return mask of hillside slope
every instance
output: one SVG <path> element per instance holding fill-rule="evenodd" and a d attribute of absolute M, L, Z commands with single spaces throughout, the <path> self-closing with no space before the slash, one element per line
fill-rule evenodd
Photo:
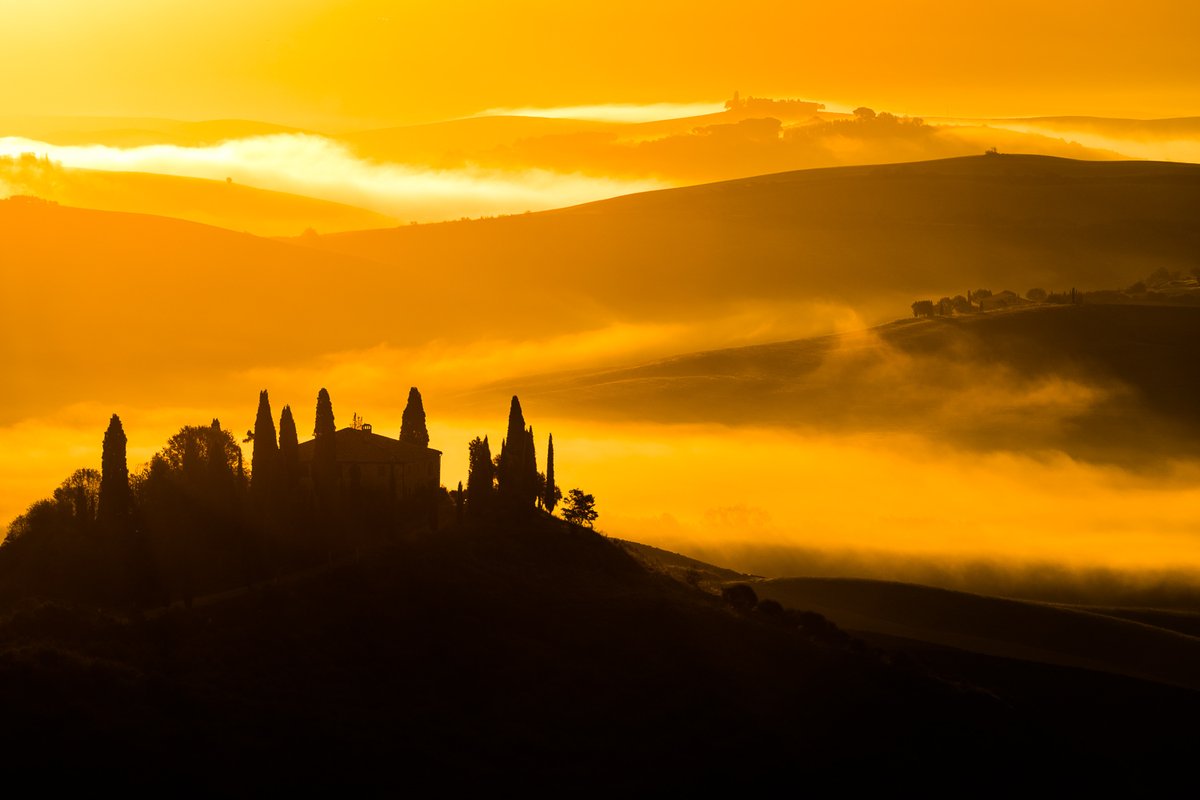
<path fill-rule="evenodd" d="M 263 366 L 262 354 L 307 364 L 331 352 L 509 342 L 535 344 L 585 334 L 605 339 L 614 326 L 633 332 L 624 346 L 655 355 L 810 335 L 853 309 L 862 319 L 893 320 L 917 297 L 935 297 L 979 287 L 1107 288 L 1126 285 L 1159 265 L 1191 270 L 1200 242 L 1200 166 L 1127 162 L 1099 163 L 1009 156 L 802 172 L 637 195 L 541 214 L 270 241 L 151 216 L 94 212 L 44 204 L 0 201 L 0 264 L 7 290 L 0 300 L 0 337 L 11 360 L 12 401 L 37 406 L 68 394 L 100 400 L 87 384 L 130 373 L 138 359 L 190 366 L 193 373 Z M 92 352 L 77 346 L 107 328 L 110 348 L 123 355 L 109 374 L 94 375 Z M 51 362 L 61 364 L 64 386 L 32 391 Z M 136 309 L 137 327 L 104 325 L 113 309 Z M 202 311 L 178 317 L 179 297 L 207 293 Z M 245 325 L 247 302 L 257 324 Z"/>
<path fill-rule="evenodd" d="M 1120 305 L 1037 306 L 961 317 L 903 320 L 864 331 L 764 345 L 694 353 L 624 368 L 533 377 L 505 384 L 559 414 L 594 418 L 782 426 L 830 431 L 915 431 L 963 446 L 1023 449 L 1058 448 L 1082 457 L 1139 461 L 1194 453 L 1200 445 L 1200 376 L 1186 366 L 1194 356 L 1192 343 L 1200 336 L 1200 308 Z M 498 389 L 463 395 L 461 403 L 495 402 Z"/>
<path fill-rule="evenodd" d="M 350 302 L 357 293 L 351 273 L 370 267 L 350 257 L 336 256 L 231 231 L 163 217 L 76 209 L 43 202 L 17 199 L 0 202 L 0 271 L 6 288 L 0 295 L 0 356 L 6 365 L 6 397 L 0 415 L 15 420 L 31 410 L 84 399 L 115 402 L 129 393 L 121 387 L 138 384 L 150 402 L 183 376 L 220 374 L 260 363 L 266 354 L 274 365 L 287 365 L 341 348 L 378 343 L 381 313 L 365 317 Z M 346 305 L 331 308 L 327 317 L 338 333 L 296 320 L 311 320 L 321 297 L 345 297 Z M 252 297 L 262 298 L 263 324 L 247 325 L 245 302 Z M 377 296 L 369 301 L 380 312 L 390 304 Z"/>
<path fill-rule="evenodd" d="M 710 319 L 733 308 L 795 314 L 806 302 L 845 303 L 873 322 L 896 317 L 916 298 L 961 293 L 972 288 L 1108 288 L 1126 285 L 1160 266 L 1192 268 L 1200 234 L 1193 222 L 1200 209 L 1200 166 L 1141 162 L 1087 162 L 1032 156 L 982 156 L 916 163 L 801 171 L 627 196 L 551 212 L 466 223 L 452 223 L 322 237 L 314 246 L 391 265 L 419 265 L 422 274 L 470 276 L 478 291 L 507 299 L 514 284 L 528 289 L 519 306 L 539 310 L 534 326 L 546 315 L 559 320 L 567 308 L 575 319 L 672 321 Z"/>
<path fill-rule="evenodd" d="M 991 656 L 1104 671 L 1200 689 L 1200 638 L 1157 626 L 1094 611 L 945 590 L 911 584 L 856 579 L 786 578 L 755 583 L 758 593 L 788 606 L 817 610 L 848 630 L 882 634 L 947 646 Z"/>
<path fill-rule="evenodd" d="M 7 184 L 14 193 L 31 195 L 75 207 L 171 217 L 263 236 L 296 236 L 311 228 L 322 233 L 397 225 L 393 218 L 357 207 L 299 195 L 260 189 L 229 182 L 147 173 L 51 168 L 33 173 L 0 163 L 0 186 Z"/>
<path fill-rule="evenodd" d="M 237 774 L 242 788 L 287 784 L 395 787 L 433 779 L 444 785 L 640 785 L 730 783 L 794 768 L 788 753 L 807 752 L 809 779 L 823 781 L 869 759 L 889 764 L 888 776 L 916 780 L 933 752 L 962 750 L 965 763 L 981 761 L 954 741 L 971 741 L 978 755 L 1026 730 L 1041 736 L 1035 724 L 1011 718 L 991 698 L 890 666 L 876 656 L 812 642 L 796 632 L 738 616 L 715 599 L 643 570 L 619 548 L 595 534 L 546 521 L 444 532 L 369 551 L 361 561 L 209 606 L 140 621 L 47 605 L 22 608 L 0 622 L 0 694 L 6 720 L 0 739 L 11 762 L 35 769 L 63 766 L 152 781 L 187 775 L 214 789 Z M 56 725 L 60 714 L 74 720 L 69 730 Z M 906 743 L 901 729 L 923 741 Z"/>

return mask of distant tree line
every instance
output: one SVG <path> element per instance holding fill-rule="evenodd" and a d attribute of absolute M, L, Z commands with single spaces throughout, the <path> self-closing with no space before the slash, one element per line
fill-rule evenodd
<path fill-rule="evenodd" d="M 1200 306 L 1200 266 L 1189 270 L 1160 268 L 1123 289 L 1093 290 L 1085 292 L 1073 287 L 1068 290 L 1051 291 L 1038 287 L 1027 290 L 1023 298 L 1008 290 L 994 293 L 986 289 L 969 290 L 965 296 L 944 297 L 937 301 L 923 299 L 912 302 L 911 309 L 915 317 L 964 315 L 1006 308 L 1041 304 L 1054 305 L 1116 305 L 1135 304 Z"/>
<path fill-rule="evenodd" d="M 1068 292 L 1056 293 L 1047 293 L 1044 289 L 1035 288 L 1027 291 L 1024 298 L 1009 290 L 1005 290 L 995 293 L 988 289 L 967 290 L 966 295 L 946 296 L 936 301 L 925 299 L 915 301 L 910 305 L 914 317 L 954 316 L 980 313 L 988 311 L 1043 303 L 1076 305 L 1083 303 L 1083 293 L 1073 288 Z"/>

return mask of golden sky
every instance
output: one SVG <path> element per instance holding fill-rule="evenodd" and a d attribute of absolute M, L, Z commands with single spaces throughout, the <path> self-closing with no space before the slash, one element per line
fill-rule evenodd
<path fill-rule="evenodd" d="M 219 418 L 235 433 L 251 426 L 258 390 L 294 407 L 304 436 L 316 388 L 329 387 L 341 425 L 358 411 L 383 430 L 396 430 L 409 385 L 421 385 L 448 486 L 465 477 L 466 442 L 477 433 L 500 436 L 511 383 L 524 374 L 609 366 L 684 352 L 862 327 L 906 313 L 908 298 L 885 298 L 886 310 L 833 303 L 810 285 L 767 309 L 729 301 L 720 280 L 678 316 L 621 316 L 583 297 L 569 326 L 548 314 L 537 329 L 459 330 L 445 321 L 456 284 L 482 292 L 498 254 L 460 270 L 390 318 L 341 314 L 350 329 L 332 343 L 295 325 L 332 286 L 343 297 L 382 283 L 393 262 L 356 259 L 331 276 L 320 252 L 305 245 L 284 251 L 258 239 L 148 219 L 74 213 L 69 206 L 158 214 L 264 235 L 321 233 L 387 223 L 522 213 L 649 189 L 809 167 L 920 160 L 981 153 L 986 147 L 1067 157 L 1200 160 L 1200 131 L 1173 123 L 1156 132 L 1044 123 L 931 125 L 798 117 L 762 141 L 731 112 L 710 132 L 691 120 L 617 130 L 556 120 L 478 120 L 365 135 L 365 129 L 505 112 L 627 122 L 711 113 L 733 94 L 817 100 L 834 112 L 862 106 L 934 118 L 1082 115 L 1145 118 L 1200 115 L 1200 4 L 1166 0 L 980 4 L 935 0 L 842 3 L 772 2 L 395 2 L 360 0 L 0 0 L 0 186 L 0 190 L 58 200 L 72 228 L 62 236 L 56 210 L 32 236 L 18 203 L 0 215 L 0 277 L 11 294 L 36 298 L 7 313 L 6 403 L 0 403 L 0 529 L 79 466 L 98 466 L 100 439 L 111 412 L 124 418 L 135 471 L 178 427 Z M 1200 570 L 1196 510 L 1198 463 L 1171 464 L 1160 482 L 1049 451 L 944 458 L 932 467 L 919 454 L 938 445 L 909 430 L 878 438 L 722 427 L 621 424 L 559 416 L 533 402 L 526 409 L 540 436 L 554 430 L 561 483 L 597 493 L 606 531 L 660 545 L 786 543 L 910 554 Z M 38 116 L 148 117 L 187 120 L 245 119 L 310 129 L 320 134 L 224 123 L 212 127 L 118 120 L 39 123 L 12 119 Z M 128 324 L 98 336 L 83 323 L 104 302 L 119 305 Z M 499 384 L 494 411 L 454 406 L 455 396 L 480 385 Z M 965 517 L 1004 499 L 967 537 L 934 530 L 939 521 Z M 777 502 L 779 477 L 816 498 L 800 509 Z M 125 289 L 178 286 L 178 310 Z M 244 314 L 236 326 L 200 325 L 235 308 Z M 106 362 L 80 350 L 82 340 L 116 353 Z M 475 299 L 491 312 L 507 300 L 498 294 Z M 142 270 L 142 282 L 109 281 L 98 266 L 121 278 Z M 1077 497 L 1083 512 L 1057 508 L 1062 496 Z M 875 499 L 869 509 L 849 515 L 866 491 Z"/>
<path fill-rule="evenodd" d="M 1200 50 L 1193 43 L 1200 26 L 1200 5 L 1179 0 L 965 3 L 960 0 L 876 0 L 841 3 L 677 0 L 562 3 L 558 0 L 511 0 L 507 2 L 388 2 L 372 0 L 0 0 L 0 107 L 8 114 L 146 115 L 188 118 L 241 117 L 328 128 L 442 119 L 500 107 L 545 107 L 602 103 L 719 102 L 737 89 L 760 96 L 797 96 L 930 115 L 992 115 L 1082 114 L 1155 117 L 1195 114 L 1200 106 Z"/>

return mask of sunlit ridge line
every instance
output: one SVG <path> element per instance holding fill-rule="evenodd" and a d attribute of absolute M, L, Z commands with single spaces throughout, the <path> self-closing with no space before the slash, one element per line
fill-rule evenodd
<path fill-rule="evenodd" d="M 507 116 L 517 116 L 598 122 L 638 123 L 677 119 L 719 113 L 726 109 L 723 103 L 668 103 L 645 104 L 601 104 L 553 107 L 510 107 L 492 108 L 475 114 L 472 118 Z"/>

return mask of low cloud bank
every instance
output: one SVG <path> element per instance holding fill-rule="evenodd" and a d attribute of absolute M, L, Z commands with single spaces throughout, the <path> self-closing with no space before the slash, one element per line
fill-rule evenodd
<path fill-rule="evenodd" d="M 124 148 L 96 145 L 59 146 L 17 137 L 0 138 L 0 156 L 17 157 L 27 152 L 46 157 L 65 166 L 101 170 L 143 172 L 231 181 L 266 189 L 304 195 L 359 206 L 404 220 L 422 222 L 456 218 L 518 213 L 555 208 L 664 186 L 655 180 L 627 180 L 559 173 L 544 169 L 503 170 L 468 167 L 450 170 L 369 161 L 355 156 L 348 146 L 321 136 L 309 134 L 280 134 L 232 140 L 206 147 L 158 145 Z"/>

